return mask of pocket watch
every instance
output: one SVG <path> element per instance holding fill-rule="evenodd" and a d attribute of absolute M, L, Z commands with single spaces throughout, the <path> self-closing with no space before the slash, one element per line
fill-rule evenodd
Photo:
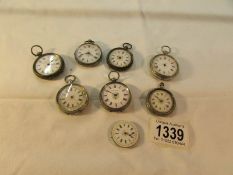
<path fill-rule="evenodd" d="M 146 101 L 146 105 L 150 112 L 154 113 L 155 114 L 161 116 L 165 116 L 171 113 L 175 110 L 176 105 L 175 98 L 174 98 L 172 93 L 164 88 L 164 84 L 162 81 L 159 88 L 156 88 L 150 91 L 147 96 Z"/>
<path fill-rule="evenodd" d="M 80 64 L 86 66 L 93 66 L 97 64 L 101 61 L 102 55 L 102 51 L 100 47 L 93 41 L 91 40 L 87 40 L 81 45 L 77 48 L 74 54 L 76 61 Z"/>
<path fill-rule="evenodd" d="M 104 108 L 109 111 L 112 112 L 122 111 L 128 107 L 130 103 L 131 99 L 131 93 L 129 88 L 124 84 L 120 82 L 117 82 L 120 76 L 118 72 L 114 71 L 111 71 L 108 76 L 111 82 L 108 83 L 103 86 L 101 90 L 99 95 L 100 101 Z M 114 77 L 114 75 L 115 73 L 116 77 Z"/>
<path fill-rule="evenodd" d="M 74 83 L 76 79 L 76 76 L 72 75 L 69 75 L 65 77 L 65 81 L 67 84 L 59 90 L 56 97 L 56 101 L 62 111 L 68 114 L 75 114 L 78 112 L 80 112 L 88 105 L 89 99 L 87 91 L 84 87 L 79 84 Z"/>
<path fill-rule="evenodd" d="M 43 79 L 51 79 L 57 76 L 61 73 L 63 72 L 65 65 L 63 58 L 59 55 L 55 53 L 47 53 L 43 54 L 43 50 L 41 46 L 37 45 L 35 45 L 31 47 L 31 53 L 35 56 L 37 57 L 33 65 L 33 72 L 39 77 Z M 37 52 L 34 50 L 38 50 Z"/>
<path fill-rule="evenodd" d="M 128 43 L 123 43 L 123 47 L 120 47 L 112 49 L 108 54 L 107 59 L 107 64 L 113 69 L 118 71 L 122 71 L 126 70 L 132 66 L 133 62 L 133 54 L 129 51 L 132 47 L 132 45 Z"/>
<path fill-rule="evenodd" d="M 178 63 L 175 58 L 168 54 L 171 52 L 171 48 L 168 46 L 162 46 L 161 48 L 162 54 L 159 54 L 153 57 L 150 62 L 150 68 L 153 76 L 154 76 L 159 79 L 164 80 L 170 80 L 176 76 L 179 71 L 179 67 Z"/>
<path fill-rule="evenodd" d="M 139 139 L 139 132 L 136 126 L 133 122 L 127 121 L 118 121 L 114 123 L 111 132 L 111 137 L 116 145 L 120 147 L 127 148 L 132 147 L 136 145 Z"/>

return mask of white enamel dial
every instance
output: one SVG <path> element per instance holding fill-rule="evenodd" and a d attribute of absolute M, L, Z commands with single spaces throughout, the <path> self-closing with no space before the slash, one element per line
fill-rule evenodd
<path fill-rule="evenodd" d="M 130 91 L 128 87 L 122 83 L 116 82 L 112 82 L 107 84 L 101 89 L 100 96 L 101 101 L 105 108 L 109 110 L 110 111 L 120 111 L 125 109 L 129 104 L 131 100 L 131 95 Z"/>
<path fill-rule="evenodd" d="M 86 44 L 82 44 L 75 52 L 75 58 L 77 61 L 78 62 L 82 64 L 89 65 L 97 63 L 101 58 L 102 52 L 99 46 L 93 43 L 84 43 Z"/>
<path fill-rule="evenodd" d="M 177 74 L 178 70 L 178 64 L 174 58 L 168 55 L 162 54 L 156 56 L 152 59 L 150 64 L 152 73 L 156 76 L 161 79 L 169 79 L 173 77 Z"/>
<path fill-rule="evenodd" d="M 137 128 L 135 124 L 133 122 L 123 121 L 119 121 L 115 123 L 114 124 L 111 133 L 112 138 L 113 140 L 118 146 L 126 148 L 134 146 L 138 141 L 139 137 L 139 133 Z"/>
<path fill-rule="evenodd" d="M 164 89 L 159 88 L 151 91 L 148 96 L 147 99 L 148 106 L 151 111 L 159 115 L 166 115 L 170 113 L 174 110 L 175 106 L 175 102 L 174 98 L 170 92 Z"/>
<path fill-rule="evenodd" d="M 46 55 L 42 55 L 40 58 L 39 57 L 35 63 L 34 68 L 34 69 L 37 73 L 41 75 L 46 76 L 52 75 L 56 73 L 61 69 L 62 65 L 62 61 L 60 57 L 58 55 L 54 54 L 44 54 Z"/>
<path fill-rule="evenodd" d="M 108 58 L 108 64 L 109 64 L 114 67 L 121 69 L 122 68 L 127 68 L 131 65 L 133 61 L 132 58 L 133 60 L 131 53 L 126 50 L 122 48 L 118 48 L 113 50 L 112 50 L 109 55 Z"/>
<path fill-rule="evenodd" d="M 88 102 L 88 95 L 86 89 L 80 85 L 76 84 L 70 84 L 65 86 L 58 92 L 57 97 L 57 102 L 60 107 L 64 112 L 69 113 L 74 113 L 82 110 L 87 106 Z"/>

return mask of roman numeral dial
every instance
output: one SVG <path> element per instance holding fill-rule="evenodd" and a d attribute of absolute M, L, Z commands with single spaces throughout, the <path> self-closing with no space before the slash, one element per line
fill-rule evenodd
<path fill-rule="evenodd" d="M 112 128 L 111 135 L 113 140 L 116 144 L 117 145 L 124 148 L 128 148 L 134 146 L 138 142 L 139 138 L 139 134 L 138 130 L 136 126 L 133 122 L 125 121 L 118 121 L 114 123 Z"/>
<path fill-rule="evenodd" d="M 51 75 L 55 73 L 60 69 L 62 64 L 60 59 L 58 55 L 50 54 L 48 55 L 42 56 L 35 64 L 35 69 L 39 74 L 47 76 Z"/>
<path fill-rule="evenodd" d="M 43 50 L 41 46 L 37 45 L 33 45 L 31 49 L 31 52 L 33 55 L 38 57 L 35 61 L 33 65 L 33 70 L 36 75 L 41 78 L 46 79 L 50 79 L 57 76 L 58 75 L 64 70 L 65 64 L 63 59 L 60 55 L 53 53 L 49 53 L 43 54 Z M 35 52 L 35 50 L 38 50 L 39 48 L 39 51 Z"/>
<path fill-rule="evenodd" d="M 121 68 L 124 67 L 128 66 L 129 65 L 131 61 L 131 57 L 130 52 L 129 54 L 126 50 L 122 49 L 117 49 L 113 51 L 112 51 L 110 55 L 109 56 L 109 62 L 113 65 Z"/>
<path fill-rule="evenodd" d="M 103 105 L 107 110 L 112 111 L 120 111 L 125 109 L 129 104 L 131 100 L 131 94 L 129 89 L 125 84 L 118 82 L 110 82 L 103 87 L 100 93 L 100 100 Z"/>
<path fill-rule="evenodd" d="M 82 86 L 78 84 L 71 83 L 61 88 L 57 94 L 57 98 L 56 99 L 60 109 L 66 113 L 70 114 L 74 114 L 81 111 L 87 106 L 88 102 L 88 94 L 85 88 Z"/>
<path fill-rule="evenodd" d="M 175 75 L 178 69 L 178 65 L 176 61 L 171 57 L 167 55 L 162 55 L 155 57 L 152 62 L 152 66 L 153 72 L 157 72 L 157 73 L 162 75 L 163 76 L 171 77 Z"/>
<path fill-rule="evenodd" d="M 100 47 L 91 40 L 88 40 L 83 44 L 79 46 L 76 50 L 74 54 L 76 60 L 79 64 L 88 66 L 89 65 L 94 65 L 100 61 L 102 56 L 102 52 Z"/>
<path fill-rule="evenodd" d="M 175 108 L 175 100 L 171 92 L 163 88 L 157 88 L 152 90 L 148 93 L 147 100 L 147 106 L 150 111 L 157 115 L 161 115 L 162 116 L 167 115 L 173 112 Z"/>
<path fill-rule="evenodd" d="M 150 68 L 153 75 L 158 78 L 162 80 L 169 80 L 176 76 L 179 70 L 178 62 L 177 62 L 175 58 L 167 54 L 170 53 L 170 49 L 169 51 L 163 50 L 165 46 L 164 46 L 162 50 L 163 54 L 160 54 L 153 57 L 150 62 Z M 167 46 L 166 46 L 166 47 L 170 48 Z"/>
<path fill-rule="evenodd" d="M 110 51 L 107 57 L 107 63 L 112 69 L 120 71 L 126 70 L 131 67 L 131 66 L 133 63 L 133 54 L 128 50 L 132 48 L 132 45 L 127 43 L 124 43 L 123 46 L 123 48 L 115 48 Z"/>

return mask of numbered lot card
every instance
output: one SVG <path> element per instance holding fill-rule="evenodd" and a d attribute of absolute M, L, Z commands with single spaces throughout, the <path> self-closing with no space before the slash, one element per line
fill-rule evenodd
<path fill-rule="evenodd" d="M 189 139 L 188 124 L 186 123 L 181 122 L 177 122 L 173 120 L 165 118 L 154 118 L 150 120 L 149 126 L 149 130 L 150 138 L 154 143 L 159 144 L 175 147 L 180 148 L 188 148 L 189 143 Z"/>

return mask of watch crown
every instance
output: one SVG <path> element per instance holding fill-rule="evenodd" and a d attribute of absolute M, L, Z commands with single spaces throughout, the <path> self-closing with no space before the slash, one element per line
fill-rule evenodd
<path fill-rule="evenodd" d="M 90 39 L 86 41 L 84 42 L 86 43 L 94 43 L 94 41 Z"/>
<path fill-rule="evenodd" d="M 161 87 L 159 88 L 164 88 L 164 86 L 165 86 L 163 82 L 161 82 L 159 86 Z"/>

